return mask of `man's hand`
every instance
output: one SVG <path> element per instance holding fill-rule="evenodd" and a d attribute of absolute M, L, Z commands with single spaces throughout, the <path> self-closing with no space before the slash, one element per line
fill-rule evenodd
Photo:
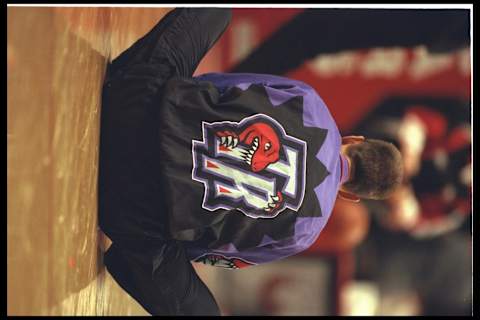
<path fill-rule="evenodd" d="M 417 223 L 420 216 L 420 207 L 410 186 L 402 186 L 387 200 L 390 210 L 383 221 L 386 227 L 392 230 L 400 230 L 407 231 L 412 229 Z"/>
<path fill-rule="evenodd" d="M 399 132 L 400 147 L 403 158 L 404 166 L 404 173 L 406 178 L 413 176 L 419 172 L 421 160 L 421 155 L 425 147 L 426 133 L 426 129 L 420 118 L 413 114 L 407 114 L 403 120 Z"/>

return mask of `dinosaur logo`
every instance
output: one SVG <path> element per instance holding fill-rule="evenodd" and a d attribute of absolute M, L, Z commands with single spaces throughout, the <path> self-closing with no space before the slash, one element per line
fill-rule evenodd
<path fill-rule="evenodd" d="M 222 255 L 218 254 L 205 254 L 195 259 L 193 262 L 202 263 L 208 265 L 225 268 L 232 269 L 239 269 L 254 265 L 254 264 L 239 258 L 228 258 Z"/>
<path fill-rule="evenodd" d="M 297 211 L 302 204 L 305 190 L 306 154 L 307 146 L 305 142 L 286 133 L 283 127 L 275 119 L 263 114 L 258 114 L 244 119 L 238 123 L 229 121 L 225 121 L 210 123 L 202 122 L 203 134 L 203 141 L 193 140 L 192 148 L 193 162 L 192 179 L 204 183 L 205 191 L 202 207 L 207 210 L 214 211 L 221 209 L 236 209 L 253 218 L 273 218 L 286 208 Z"/>
<path fill-rule="evenodd" d="M 252 172 L 258 172 L 264 170 L 268 165 L 279 161 L 280 143 L 279 138 L 272 127 L 265 123 L 256 123 L 249 126 L 238 135 L 234 132 L 229 131 L 217 132 L 217 136 L 221 137 L 221 145 L 233 148 L 237 147 L 239 141 L 249 147 L 244 152 L 244 160 L 251 168 Z"/>

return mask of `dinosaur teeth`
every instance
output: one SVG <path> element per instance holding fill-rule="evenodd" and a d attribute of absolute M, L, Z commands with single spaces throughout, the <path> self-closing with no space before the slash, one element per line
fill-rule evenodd
<path fill-rule="evenodd" d="M 221 144 L 224 144 L 225 143 L 226 137 L 222 136 L 224 137 L 221 137 Z"/>
<path fill-rule="evenodd" d="M 228 136 L 227 139 L 227 146 L 229 146 L 231 144 L 232 140 L 232 136 Z"/>
<path fill-rule="evenodd" d="M 252 156 L 255 152 L 255 150 L 249 149 L 248 151 Z"/>
<path fill-rule="evenodd" d="M 236 147 L 238 143 L 238 138 L 233 138 L 233 147 Z"/>
<path fill-rule="evenodd" d="M 276 205 L 272 203 L 270 203 L 267 205 L 271 208 L 274 208 Z"/>
<path fill-rule="evenodd" d="M 249 159 L 247 159 L 245 160 L 248 165 L 251 165 L 251 160 Z"/>
<path fill-rule="evenodd" d="M 259 141 L 258 137 L 255 137 L 253 141 L 253 146 L 255 150 L 259 147 L 258 146 Z"/>
<path fill-rule="evenodd" d="M 271 199 L 276 202 L 278 202 L 280 198 L 277 196 L 271 196 Z"/>

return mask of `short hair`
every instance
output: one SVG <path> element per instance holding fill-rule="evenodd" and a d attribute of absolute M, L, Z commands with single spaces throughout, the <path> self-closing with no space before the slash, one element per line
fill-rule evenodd
<path fill-rule="evenodd" d="M 347 191 L 356 195 L 361 198 L 379 200 L 387 198 L 399 187 L 403 179 L 403 163 L 400 151 L 391 143 L 382 140 L 372 139 L 367 139 L 360 143 L 350 145 L 346 150 L 346 154 L 350 160 L 352 173 L 349 180 L 343 184 L 343 188 Z"/>

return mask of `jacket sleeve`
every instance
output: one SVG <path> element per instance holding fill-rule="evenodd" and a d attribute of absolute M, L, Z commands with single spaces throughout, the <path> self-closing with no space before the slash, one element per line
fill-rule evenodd
<path fill-rule="evenodd" d="M 137 65 L 147 65 L 154 66 L 160 64 L 165 64 L 166 59 L 178 75 L 190 77 L 194 72 L 201 60 L 222 35 L 230 23 L 232 14 L 230 8 L 176 8 L 163 17 L 147 34 L 138 40 L 118 57 L 114 59 L 109 67 L 108 73 L 113 75 L 118 71 Z"/>
<path fill-rule="evenodd" d="M 186 256 L 183 247 L 176 242 L 171 242 L 160 248 L 154 249 L 144 249 L 138 248 L 134 250 L 122 247 L 114 243 L 105 254 L 104 261 L 108 271 L 122 288 L 128 293 L 148 312 L 153 315 L 220 315 L 220 311 L 212 294 L 196 273 Z"/>

